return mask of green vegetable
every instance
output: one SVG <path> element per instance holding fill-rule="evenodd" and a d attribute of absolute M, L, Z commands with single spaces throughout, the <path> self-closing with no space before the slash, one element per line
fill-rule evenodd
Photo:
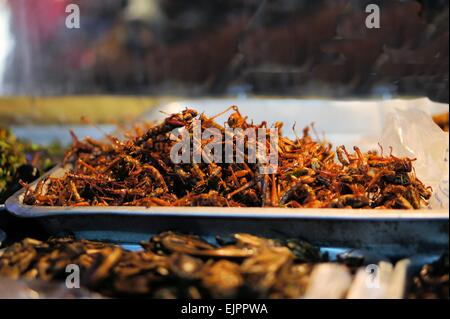
<path fill-rule="evenodd" d="M 22 165 L 26 163 L 25 148 L 23 144 L 19 143 L 15 137 L 8 129 L 0 128 L 0 194 L 5 190 L 8 184 L 12 182 L 16 169 Z"/>

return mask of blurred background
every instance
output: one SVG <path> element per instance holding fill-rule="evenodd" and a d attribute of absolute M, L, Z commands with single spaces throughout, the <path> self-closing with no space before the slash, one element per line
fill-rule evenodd
<path fill-rule="evenodd" d="M 214 0 L 0 0 L 0 96 L 123 95 L 235 96 L 250 95 L 343 98 L 417 96 L 426 96 L 435 101 L 448 103 L 448 67 L 449 7 L 446 0 Z M 381 8 L 380 29 L 367 29 L 365 22 L 367 15 L 364 8 L 373 2 Z M 66 28 L 66 6 L 75 3 L 80 7 L 80 29 Z"/>

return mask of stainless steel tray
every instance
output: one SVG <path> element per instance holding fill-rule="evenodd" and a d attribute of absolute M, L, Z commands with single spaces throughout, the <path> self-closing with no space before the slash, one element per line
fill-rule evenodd
<path fill-rule="evenodd" d="M 18 217 L 27 218 L 36 218 L 51 235 L 74 235 L 81 238 L 110 241 L 121 243 L 136 243 L 164 230 L 173 230 L 201 235 L 206 237 L 227 235 L 238 232 L 246 232 L 271 237 L 300 237 L 323 247 L 349 247 L 380 252 L 387 256 L 403 257 L 423 253 L 429 254 L 434 253 L 438 254 L 448 249 L 449 233 L 449 218 L 447 210 L 382 210 L 310 209 L 189 207 L 43 207 L 24 205 L 23 199 L 24 190 L 20 190 L 6 201 L 7 210 Z M 59 166 L 41 178 L 50 174 L 54 176 L 62 174 L 65 170 Z"/>

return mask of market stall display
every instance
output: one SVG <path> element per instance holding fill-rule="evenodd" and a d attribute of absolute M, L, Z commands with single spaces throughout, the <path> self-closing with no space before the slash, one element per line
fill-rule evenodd
<path fill-rule="evenodd" d="M 292 140 L 282 135 L 282 123 L 276 122 L 277 146 L 270 139 L 270 126 L 265 122 L 258 125 L 252 123 L 233 106 L 226 110 L 233 111 L 227 120 L 227 129 L 213 120 L 217 116 L 209 117 L 191 109 L 170 115 L 162 122 L 143 131 L 138 130 L 136 135 L 124 141 L 109 135 L 110 144 L 88 138 L 82 141 L 73 135 L 73 145 L 66 155 L 64 164 L 72 163 L 73 167 L 61 178 L 51 177 L 40 181 L 34 190 L 28 187 L 24 197 L 24 203 L 29 205 L 48 206 L 210 206 L 239 207 L 243 206 L 331 208 L 385 208 L 418 209 L 426 206 L 432 191 L 413 174 L 413 159 L 395 157 L 392 152 L 387 156 L 373 151 L 364 153 L 356 146 L 351 154 L 343 145 L 333 149 L 330 143 L 312 139 L 308 128 L 304 128 L 302 136 Z M 215 128 L 221 135 L 213 141 L 210 136 L 200 139 L 189 144 L 187 152 L 189 161 L 197 155 L 208 163 L 175 163 L 171 153 L 182 138 L 173 138 L 173 130 L 183 128 L 190 134 L 189 139 L 196 138 L 193 132 L 196 121 L 201 121 L 201 132 Z M 271 146 L 276 148 L 278 170 L 271 174 L 260 171 L 267 165 L 255 156 L 255 163 L 250 160 L 251 147 L 262 147 L 258 139 L 245 135 L 245 130 L 264 131 L 264 149 L 272 154 Z M 212 159 L 214 155 L 203 150 L 207 145 L 220 148 L 221 154 L 218 163 Z M 229 163 L 224 159 L 227 147 L 231 148 L 231 156 L 242 156 L 242 163 Z M 241 139 L 244 145 L 240 150 L 234 139 Z"/>
<path fill-rule="evenodd" d="M 317 306 L 305 299 L 449 299 L 449 169 L 448 40 L 449 2 L 444 0 L 341 1 L 315 0 L 243 0 L 221 1 L 199 0 L 0 0 L 0 308 L 3 299 L 105 299 L 92 306 L 110 303 L 128 317 L 137 307 L 122 307 L 115 299 L 143 299 L 145 309 L 171 317 L 282 317 L 277 311 L 303 316 L 309 303 L 313 313 L 329 310 L 334 317 L 339 308 Z M 37 313 L 41 303 L 25 308 L 8 302 L 15 314 L 27 308 Z M 360 312 L 353 308 L 348 313 L 375 312 L 379 307 L 369 307 Z M 80 304 L 75 310 L 95 316 L 92 310 L 84 312 Z M 435 306 L 421 308 L 428 314 Z M 298 299 L 279 302 L 267 299 Z M 172 302 L 154 299 L 183 299 Z"/>

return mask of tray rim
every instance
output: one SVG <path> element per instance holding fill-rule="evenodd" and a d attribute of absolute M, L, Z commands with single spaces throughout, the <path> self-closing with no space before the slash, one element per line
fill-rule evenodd
<path fill-rule="evenodd" d="M 160 217 L 181 217 L 241 219 L 278 219 L 299 220 L 310 219 L 333 220 L 388 221 L 407 221 L 411 220 L 422 221 L 449 221 L 449 209 L 421 209 L 417 210 L 391 209 L 386 210 L 366 209 L 313 208 L 246 207 L 239 208 L 233 207 L 168 207 L 154 206 L 150 207 L 138 206 L 109 206 L 105 207 L 91 206 L 76 207 L 72 206 L 59 206 L 51 207 L 26 205 L 22 203 L 21 198 L 26 189 L 22 188 L 5 201 L 6 210 L 18 217 L 29 218 L 49 217 L 107 215 L 116 216 L 137 216 Z M 45 178 L 64 168 L 58 165 L 29 185 L 32 187 Z"/>

